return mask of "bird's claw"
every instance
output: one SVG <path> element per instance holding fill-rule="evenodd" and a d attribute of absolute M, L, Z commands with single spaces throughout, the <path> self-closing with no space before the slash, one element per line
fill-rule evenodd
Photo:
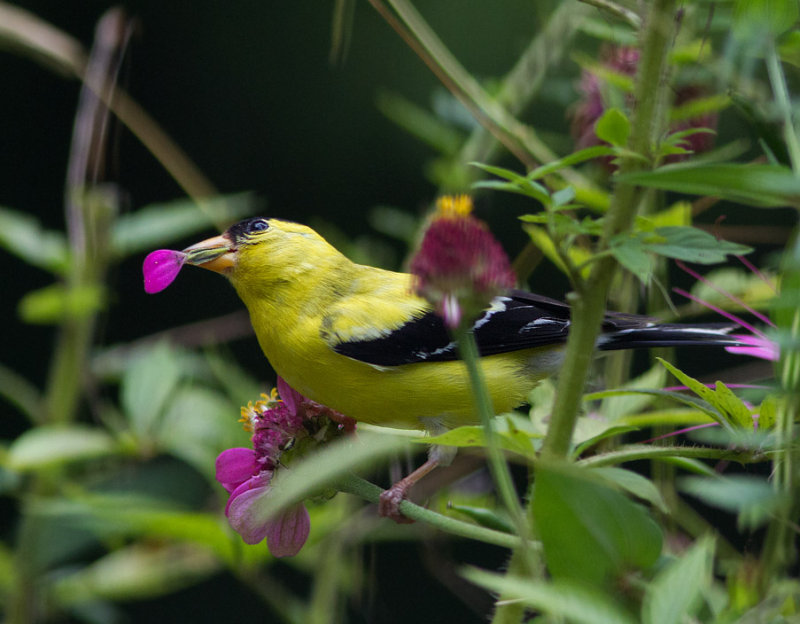
<path fill-rule="evenodd" d="M 415 521 L 405 516 L 400 510 L 400 505 L 406 498 L 410 484 L 400 481 L 380 494 L 378 510 L 380 516 L 388 518 L 399 524 L 409 524 Z"/>

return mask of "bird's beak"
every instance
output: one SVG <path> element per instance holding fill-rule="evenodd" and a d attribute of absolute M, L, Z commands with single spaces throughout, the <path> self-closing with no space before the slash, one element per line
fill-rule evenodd
<path fill-rule="evenodd" d="M 210 238 L 195 244 L 182 251 L 187 255 L 185 263 L 208 269 L 216 272 L 225 274 L 231 270 L 235 263 L 235 248 L 229 239 L 222 235 L 216 237 Z"/>

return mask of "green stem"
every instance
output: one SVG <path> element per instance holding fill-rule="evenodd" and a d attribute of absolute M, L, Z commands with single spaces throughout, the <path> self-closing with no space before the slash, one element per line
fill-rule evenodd
<path fill-rule="evenodd" d="M 454 332 L 461 356 L 467 368 L 476 405 L 485 436 L 489 469 L 502 502 L 515 524 L 521 538 L 525 539 L 528 535 L 528 528 L 508 466 L 497 439 L 497 435 L 494 429 L 494 410 L 480 363 L 480 356 L 474 335 L 470 329 L 462 326 Z"/>
<path fill-rule="evenodd" d="M 462 521 L 437 513 L 414 504 L 405 499 L 400 505 L 400 511 L 407 517 L 413 520 L 427 523 L 445 532 L 462 537 L 484 542 L 509 549 L 519 547 L 520 541 L 518 536 L 490 529 Z M 337 483 L 337 488 L 341 491 L 352 494 L 373 503 L 378 503 L 382 489 L 376 485 L 354 475 L 350 475 Z M 530 541 L 525 544 L 530 549 L 539 549 L 538 543 Z"/>
<path fill-rule="evenodd" d="M 795 172 L 800 172 L 800 140 L 797 135 L 794 123 L 791 99 L 774 41 L 770 41 L 769 47 L 766 56 L 766 62 L 768 74 L 772 88 L 775 102 L 780 113 L 783 117 L 783 134 L 792 167 Z"/>
<path fill-rule="evenodd" d="M 547 435 L 543 444 L 542 455 L 564 459 L 568 453 L 585 383 L 592 360 L 595 342 L 599 333 L 611 280 L 618 266 L 613 257 L 605 256 L 596 263 L 588 280 L 575 285 L 577 294 L 574 298 L 573 321 L 562 368 L 566 373 L 559 377 L 553 413 Z M 642 53 L 636 79 L 634 95 L 636 104 L 632 120 L 628 148 L 633 154 L 649 155 L 660 131 L 659 125 L 654 122 L 664 86 L 662 80 L 667 62 L 667 54 L 672 40 L 676 0 L 653 0 L 642 40 Z M 600 252 L 607 251 L 610 238 L 632 227 L 639 201 L 639 189 L 629 184 L 617 184 L 606 219 Z M 642 159 L 634 157 L 621 158 L 620 173 L 627 173 L 643 168 Z"/>
<path fill-rule="evenodd" d="M 725 460 L 735 461 L 741 463 L 756 463 L 765 461 L 765 454 L 760 452 L 712 448 L 699 446 L 695 447 L 681 446 L 654 446 L 647 444 L 632 444 L 619 447 L 612 451 L 579 460 L 576 464 L 587 467 L 613 466 L 632 461 L 678 458 Z"/>

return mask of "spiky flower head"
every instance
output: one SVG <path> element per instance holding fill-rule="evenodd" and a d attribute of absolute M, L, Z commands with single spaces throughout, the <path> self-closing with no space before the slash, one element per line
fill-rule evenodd
<path fill-rule="evenodd" d="M 499 293 L 515 285 L 516 278 L 506 254 L 489 230 L 485 223 L 472 215 L 472 200 L 468 195 L 441 197 L 437 203 L 437 209 L 431 218 L 417 252 L 411 262 L 410 268 L 417 280 L 416 287 L 419 294 L 431 302 L 450 328 L 458 327 L 462 320 L 470 321 L 489 305 L 490 301 Z"/>

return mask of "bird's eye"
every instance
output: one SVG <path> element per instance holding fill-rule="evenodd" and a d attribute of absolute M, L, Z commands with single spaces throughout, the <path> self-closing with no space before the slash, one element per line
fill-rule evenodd
<path fill-rule="evenodd" d="M 252 221 L 249 228 L 250 232 L 259 232 L 266 231 L 269 227 L 269 222 L 265 219 L 257 219 Z"/>

